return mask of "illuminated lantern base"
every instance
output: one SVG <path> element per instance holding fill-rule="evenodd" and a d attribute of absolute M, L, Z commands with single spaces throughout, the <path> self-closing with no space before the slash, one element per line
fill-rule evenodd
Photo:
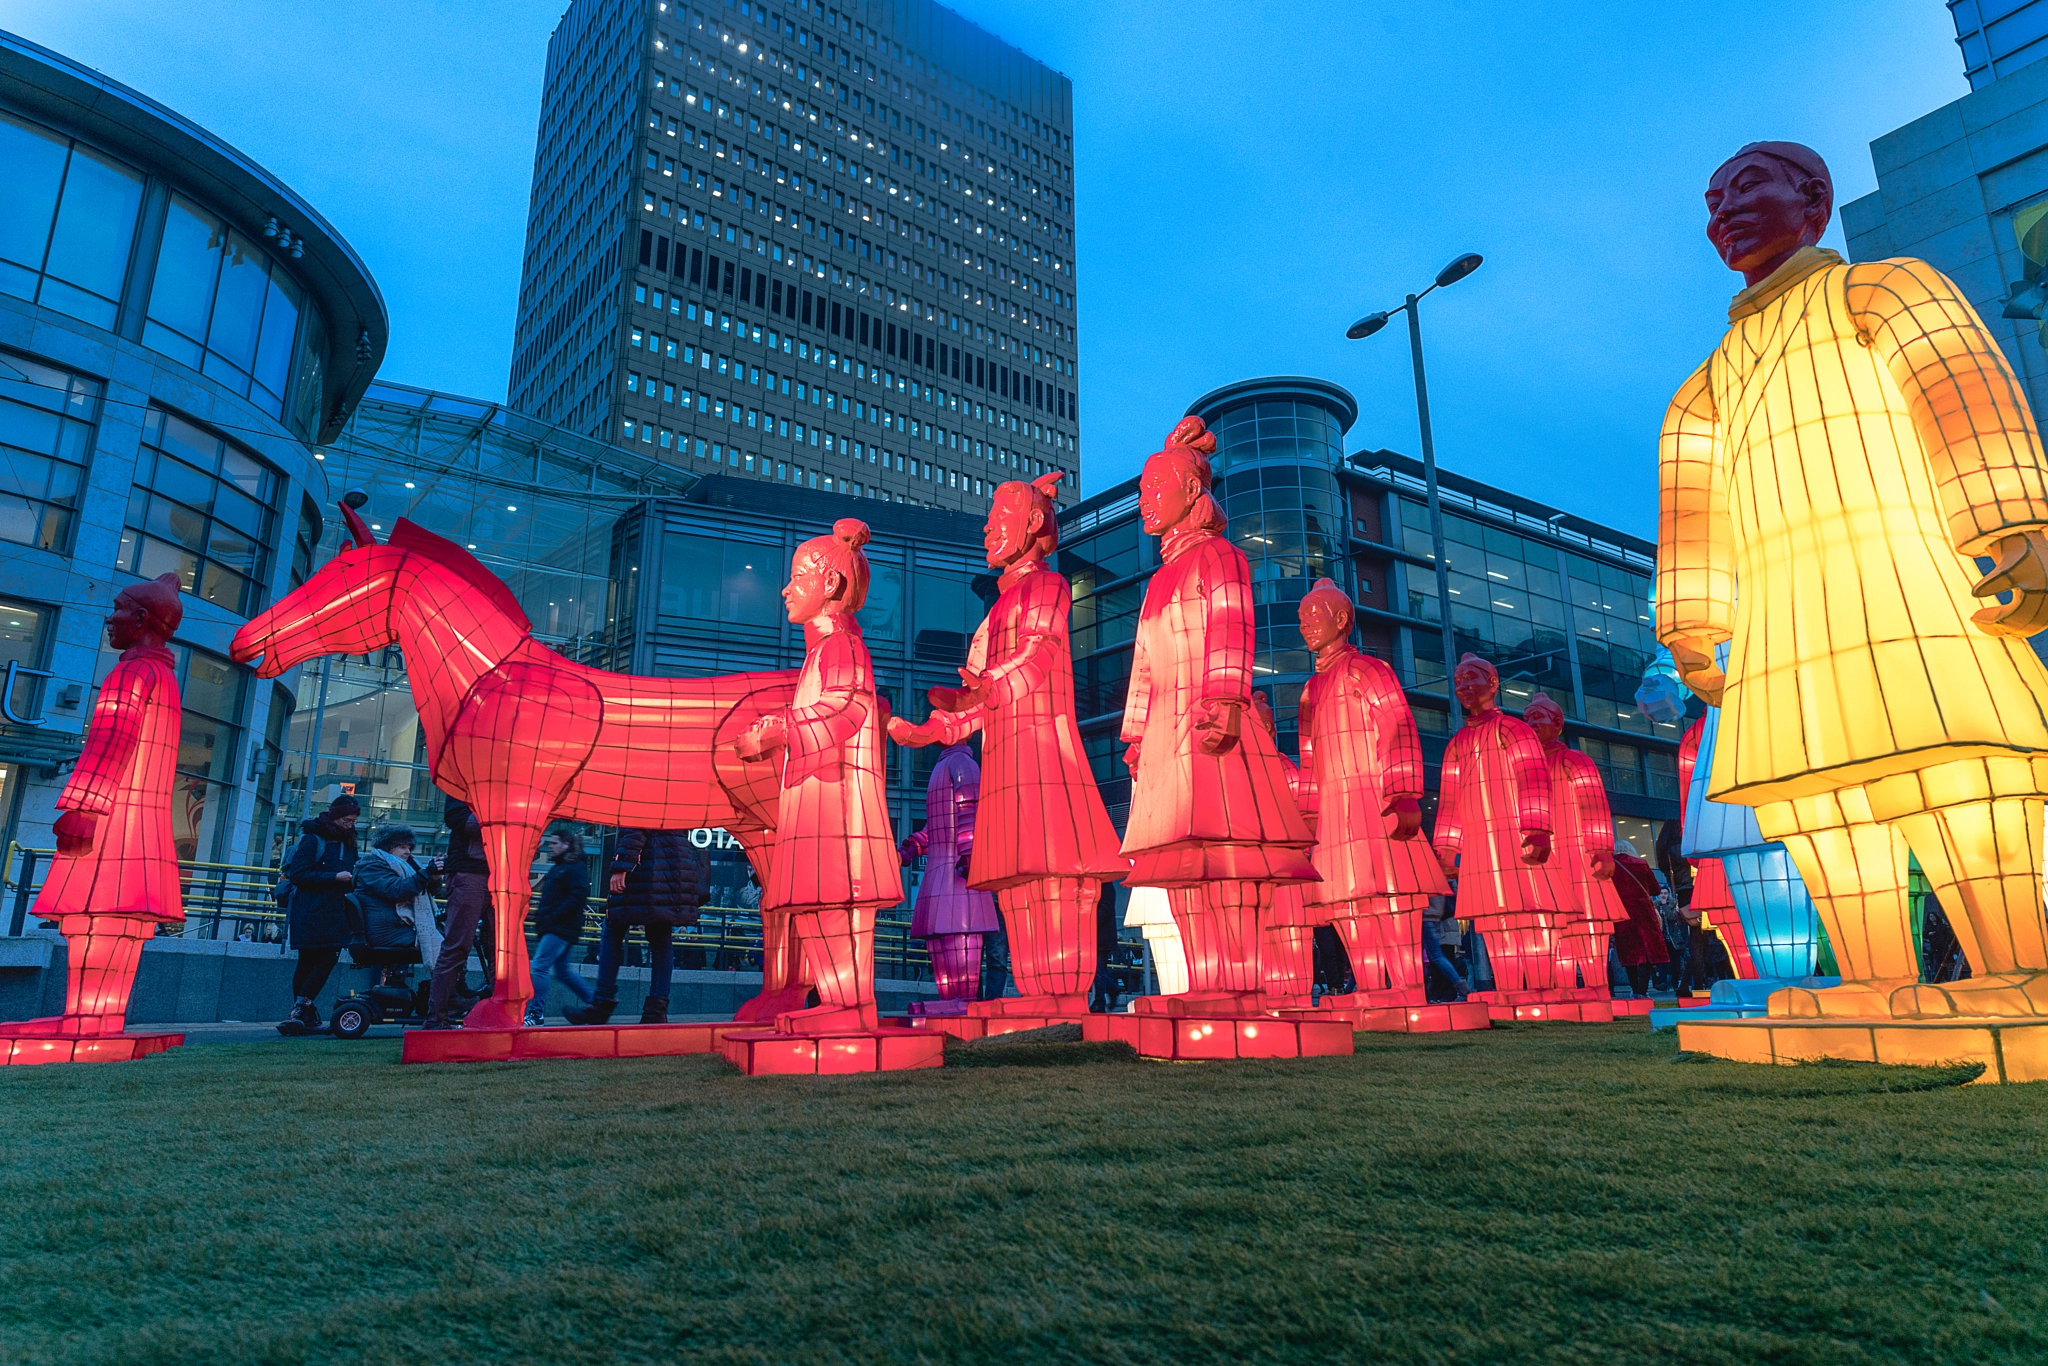
<path fill-rule="evenodd" d="M 1099 1017 L 1106 1021 L 1109 1039 L 1130 1044 L 1142 1058 L 1177 1061 L 1207 1061 L 1351 1055 L 1354 1051 L 1353 1029 L 1348 1021 L 1301 1020 L 1282 1016 L 1213 1017 L 1118 1014 Z"/>
<path fill-rule="evenodd" d="M 1245 990 L 1190 990 L 1179 994 L 1138 997 L 1130 1005 L 1131 1012 L 1139 1015 L 1184 1016 L 1201 1016 L 1207 1018 L 1238 1017 L 1256 1018 L 1265 1014 L 1261 993 L 1255 989 Z"/>
<path fill-rule="evenodd" d="M 493 1029 L 407 1030 L 403 1037 L 402 1063 L 480 1062 L 548 1058 L 621 1058 L 700 1054 L 718 1051 L 719 1041 L 726 1034 L 759 1027 L 741 1023 L 682 1023 L 674 1024 L 635 1024 Z"/>
<path fill-rule="evenodd" d="M 1603 1000 L 1555 1000 L 1556 992 L 1517 992 L 1474 992 L 1468 997 L 1468 1002 L 1483 1002 L 1489 1010 L 1490 1016 L 1495 1021 L 1606 1023 L 1615 1019 L 1614 1002 Z"/>
<path fill-rule="evenodd" d="M 1608 1003 L 1615 1017 L 1649 1016 L 1655 1003 L 1646 998 L 1612 999 Z"/>
<path fill-rule="evenodd" d="M 186 1036 L 182 1033 L 122 1033 L 86 1035 L 23 1031 L 23 1027 L 59 1023 L 53 1019 L 0 1027 L 0 1065 L 30 1065 L 67 1062 L 105 1062 L 132 1061 L 182 1045 Z"/>
<path fill-rule="evenodd" d="M 1683 1021 L 1677 1025 L 1679 1048 L 1741 1062 L 1787 1064 L 1826 1059 L 1928 1066 L 1972 1062 L 1984 1064 L 1983 1083 L 2048 1081 L 2048 1019 L 2025 1018 L 1906 1021 L 1767 1018 L 1725 1021 Z"/>
<path fill-rule="evenodd" d="M 1089 1014 L 1087 993 L 1042 993 L 967 1002 L 966 1013 L 971 1016 L 993 1019 L 1013 1016 L 1067 1019 Z"/>
<path fill-rule="evenodd" d="M 1483 1002 L 1423 1003 L 1389 1006 L 1368 1004 L 1354 996 L 1325 996 L 1315 1010 L 1310 1012 L 1285 1011 L 1284 1014 L 1317 1017 L 1325 1015 L 1346 1020 L 1355 1030 L 1374 1032 L 1428 1033 L 1491 1028 L 1490 1009 Z"/>
<path fill-rule="evenodd" d="M 945 1034 L 966 1041 L 1066 1024 L 1078 1024 L 1081 1028 L 1085 1042 L 1103 1042 L 1110 1038 L 1107 1022 L 1112 1016 L 1083 1012 L 1069 1014 L 1038 1016 L 1016 1015 L 974 1015 L 958 1016 L 936 1015 L 928 1012 L 910 1017 L 912 1027 Z"/>
<path fill-rule="evenodd" d="M 736 1030 L 722 1034 L 716 1051 L 747 1075 L 836 1075 L 942 1067 L 945 1035 L 929 1029 L 883 1028 L 855 1033 L 810 1035 L 758 1030 Z"/>

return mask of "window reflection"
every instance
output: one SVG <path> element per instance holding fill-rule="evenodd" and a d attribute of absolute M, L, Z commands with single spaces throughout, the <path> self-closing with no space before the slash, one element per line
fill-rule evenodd
<path fill-rule="evenodd" d="M 0 229 L 0 290 L 110 330 L 114 324 L 135 232 L 143 185 L 141 173 L 72 139 L 28 121 L 0 113 Z"/>

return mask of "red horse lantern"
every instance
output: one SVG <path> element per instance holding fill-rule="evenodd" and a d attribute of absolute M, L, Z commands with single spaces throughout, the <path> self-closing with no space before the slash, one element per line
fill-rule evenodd
<path fill-rule="evenodd" d="M 773 766 L 741 762 L 733 746 L 761 715 L 787 710 L 796 691 L 795 671 L 760 672 L 690 680 L 655 679 L 600 671 L 573 662 L 533 640 L 529 621 L 508 588 L 462 548 L 401 518 L 382 545 L 354 511 L 361 498 L 340 507 L 352 541 L 313 578 L 239 630 L 231 655 L 268 678 L 323 654 L 363 655 L 396 643 L 403 650 L 435 785 L 469 802 L 482 826 L 498 948 L 493 996 L 472 1009 L 464 1023 L 473 1028 L 516 1028 L 531 993 L 523 924 L 529 901 L 528 875 L 542 831 L 554 817 L 657 829 L 722 826 L 737 837 L 755 861 L 772 840 L 781 788 Z M 792 964 L 787 915 L 764 912 L 764 993 L 741 1017 L 758 1018 L 801 1003 L 801 984 L 786 980 Z"/>

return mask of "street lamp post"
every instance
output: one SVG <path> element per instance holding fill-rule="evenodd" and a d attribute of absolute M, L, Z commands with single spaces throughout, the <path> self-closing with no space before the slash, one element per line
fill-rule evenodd
<path fill-rule="evenodd" d="M 1422 292 L 1406 294 L 1404 303 L 1396 309 L 1371 313 L 1349 327 L 1345 336 L 1356 341 L 1382 330 L 1394 312 L 1406 312 L 1410 338 L 1434 568 L 1438 594 L 1445 683 L 1453 731 L 1462 726 L 1462 709 L 1450 681 L 1455 665 L 1453 628 L 1449 617 L 1447 559 L 1443 530 L 1437 466 L 1435 460 L 1419 319 L 1419 301 L 1430 292 L 1463 279 L 1481 265 L 1484 258 L 1477 253 L 1465 253 L 1448 264 Z"/>

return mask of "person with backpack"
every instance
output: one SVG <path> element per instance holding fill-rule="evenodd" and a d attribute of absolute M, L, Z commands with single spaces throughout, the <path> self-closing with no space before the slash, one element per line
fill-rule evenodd
<path fill-rule="evenodd" d="M 551 864 L 540 881 L 533 925 L 538 940 L 531 962 L 533 994 L 526 1007 L 524 1023 L 533 1028 L 544 1024 L 551 981 L 563 984 L 586 1009 L 593 1000 L 593 991 L 572 968 L 567 957 L 581 936 L 590 887 L 586 861 L 579 840 L 560 831 L 543 836 L 541 848 Z"/>
<path fill-rule="evenodd" d="M 617 1006 L 617 984 L 627 934 L 633 925 L 644 926 L 650 949 L 650 980 L 640 1023 L 666 1023 L 673 966 L 672 940 L 676 927 L 696 924 L 708 885 L 709 861 L 691 846 L 687 830 L 626 829 L 620 833 L 608 883 L 609 897 L 600 942 L 599 972 L 595 997 L 585 1008 L 566 1011 L 566 1018 L 577 1024 L 605 1024 Z"/>
<path fill-rule="evenodd" d="M 299 953 L 293 976 L 294 1006 L 278 1031 L 290 1035 L 318 1031 L 322 1022 L 314 1003 L 345 948 L 357 933 L 357 912 L 351 902 L 357 853 L 355 826 L 361 806 L 355 797 L 344 793 L 333 800 L 326 811 L 303 824 L 300 839 L 283 863 L 281 880 L 288 885 L 287 909 L 290 945 Z"/>

